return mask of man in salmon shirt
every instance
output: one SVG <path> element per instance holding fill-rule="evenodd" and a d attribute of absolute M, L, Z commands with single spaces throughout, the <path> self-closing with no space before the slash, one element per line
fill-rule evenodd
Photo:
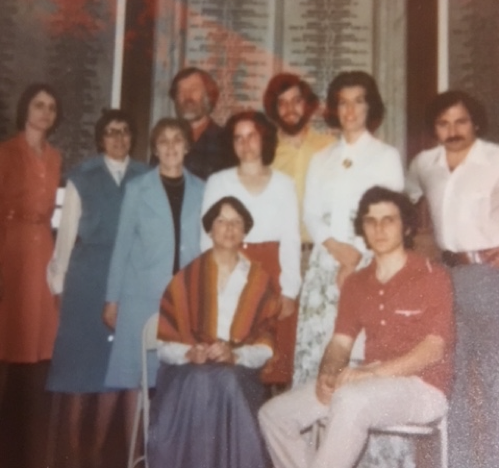
<path fill-rule="evenodd" d="M 355 224 L 356 233 L 363 236 L 367 244 L 374 253 L 374 259 L 370 265 L 348 277 L 342 289 L 334 332 L 323 356 L 317 380 L 272 399 L 260 409 L 259 419 L 275 468 L 328 468 L 350 468 L 355 465 L 367 441 L 369 430 L 398 424 L 427 424 L 446 415 L 453 367 L 454 327 L 452 288 L 449 276 L 445 269 L 410 251 L 417 223 L 414 207 L 405 195 L 380 187 L 373 187 L 366 192 L 360 202 Z M 327 420 L 323 439 L 318 451 L 301 432 L 323 418 Z M 356 337 L 363 328 L 366 332 L 365 361 L 360 365 L 350 364 L 350 355 Z"/>

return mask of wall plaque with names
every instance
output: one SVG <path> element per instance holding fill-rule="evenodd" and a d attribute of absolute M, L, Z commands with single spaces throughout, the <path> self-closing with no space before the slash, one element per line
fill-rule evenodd
<path fill-rule="evenodd" d="M 327 86 L 333 77 L 342 71 L 355 69 L 372 70 L 373 54 L 373 21 L 372 2 L 336 0 L 301 0 L 294 3 L 292 8 L 285 12 L 282 41 L 283 45 L 283 61 L 286 68 L 302 75 L 308 80 L 323 97 L 326 92 Z"/>
<path fill-rule="evenodd" d="M 304 77 L 321 97 L 325 97 L 328 85 L 339 72 L 357 69 L 364 70 L 374 75 L 384 96 L 390 101 L 390 111 L 387 115 L 388 125 L 384 125 L 378 134 L 388 142 L 396 144 L 399 149 L 404 148 L 405 122 L 402 114 L 405 108 L 405 53 L 404 4 L 390 0 L 258 0 L 243 2 L 236 0 L 165 0 L 159 4 L 160 12 L 157 21 L 157 49 L 154 85 L 158 99 L 153 99 L 152 121 L 163 115 L 173 115 L 173 107 L 166 96 L 169 83 L 178 69 L 188 66 L 197 66 L 210 72 L 219 85 L 221 93 L 218 105 L 214 113 L 215 120 L 223 124 L 230 114 L 244 108 L 262 109 L 262 95 L 271 77 L 280 71 L 292 71 Z M 318 117 L 318 125 L 323 126 L 322 118 Z"/>
<path fill-rule="evenodd" d="M 186 66 L 197 66 L 210 72 L 219 84 L 221 92 L 215 116 L 219 120 L 225 120 L 235 109 L 248 108 L 260 109 L 262 93 L 274 69 L 275 3 L 264 0 L 254 0 L 250 2 L 239 2 L 235 0 L 191 0 L 187 9 L 186 24 L 186 48 L 184 60 Z"/>
<path fill-rule="evenodd" d="M 499 73 L 499 56 L 497 45 L 499 41 L 499 10 L 497 6 L 497 0 L 479 0 L 471 2 L 449 2 L 449 88 L 465 90 L 478 99 L 485 105 L 489 120 L 489 129 L 486 138 L 499 142 L 499 126 L 491 124 L 499 119 L 499 90 L 497 77 Z"/>

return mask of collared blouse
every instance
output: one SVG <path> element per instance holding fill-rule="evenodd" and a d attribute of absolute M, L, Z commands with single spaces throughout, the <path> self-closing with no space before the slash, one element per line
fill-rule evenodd
<path fill-rule="evenodd" d="M 404 180 L 401 159 L 397 150 L 375 138 L 367 131 L 354 143 L 349 145 L 343 137 L 336 143 L 325 148 L 316 154 L 311 161 L 307 175 L 304 203 L 304 220 L 308 230 L 315 243 L 320 244 L 331 237 L 338 241 L 353 244 L 358 250 L 365 251 L 364 241 L 354 234 L 353 221 L 355 217 L 360 199 L 367 189 L 377 185 L 399 191 L 403 190 Z"/>

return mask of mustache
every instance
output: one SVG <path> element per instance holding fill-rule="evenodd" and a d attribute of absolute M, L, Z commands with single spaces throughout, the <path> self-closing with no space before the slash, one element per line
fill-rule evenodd
<path fill-rule="evenodd" d="M 462 141 L 465 139 L 461 136 L 457 135 L 455 136 L 449 137 L 443 142 L 446 143 L 450 143 Z"/>
<path fill-rule="evenodd" d="M 180 103 L 180 104 L 184 106 L 188 104 L 192 105 L 196 105 L 196 101 L 192 99 L 186 99 L 184 100 Z"/>

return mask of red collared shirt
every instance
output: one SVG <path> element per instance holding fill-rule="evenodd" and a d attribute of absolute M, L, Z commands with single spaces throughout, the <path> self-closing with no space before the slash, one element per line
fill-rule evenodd
<path fill-rule="evenodd" d="M 454 324 L 452 287 L 450 277 L 444 268 L 431 263 L 425 258 L 409 252 L 405 266 L 386 283 L 379 282 L 375 275 L 375 260 L 367 267 L 351 275 L 346 281 L 341 293 L 338 316 L 336 320 L 335 333 L 345 334 L 355 338 L 362 328 L 366 330 L 365 363 L 394 359 L 409 352 L 429 335 L 437 335 L 444 339 L 446 346 L 444 357 L 441 361 L 428 367 L 417 376 L 448 394 L 450 389 L 453 365 L 453 351 L 455 335 Z"/>

